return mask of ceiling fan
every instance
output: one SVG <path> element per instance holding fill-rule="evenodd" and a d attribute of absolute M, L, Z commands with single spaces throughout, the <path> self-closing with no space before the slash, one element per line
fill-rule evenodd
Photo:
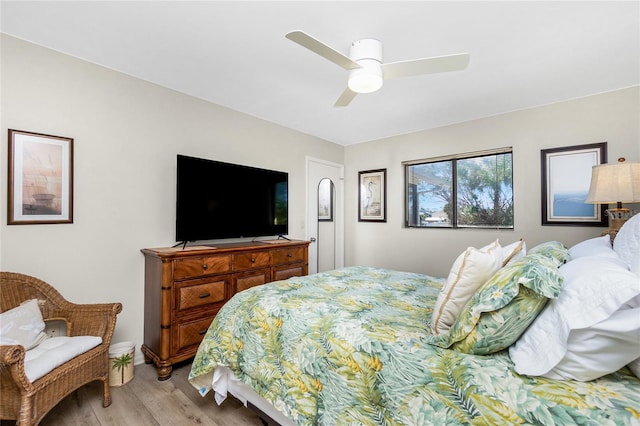
<path fill-rule="evenodd" d="M 370 38 L 358 40 L 352 43 L 349 56 L 343 54 L 302 31 L 293 31 L 286 34 L 286 38 L 291 40 L 349 71 L 348 85 L 333 106 L 347 106 L 360 93 L 370 93 L 380 89 L 384 80 L 418 75 L 462 70 L 466 68 L 469 62 L 469 54 L 465 53 L 388 63 L 382 63 L 382 44 L 379 40 Z"/>

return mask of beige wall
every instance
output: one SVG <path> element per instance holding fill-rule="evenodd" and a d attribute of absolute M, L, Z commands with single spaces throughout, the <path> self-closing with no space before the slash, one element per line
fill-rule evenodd
<path fill-rule="evenodd" d="M 2 40 L 1 108 L 2 160 L 0 174 L 0 269 L 34 275 L 55 285 L 66 297 L 75 302 L 121 301 L 125 307 L 119 318 L 114 341 L 133 340 L 138 350 L 143 339 L 143 256 L 139 250 L 144 247 L 166 246 L 175 243 L 175 166 L 177 153 L 280 170 L 289 172 L 290 235 L 295 238 L 305 238 L 305 157 L 310 156 L 337 163 L 343 161 L 343 147 L 212 104 L 85 62 L 3 35 Z M 57 135 L 74 138 L 74 224 L 6 226 L 7 188 L 7 128 Z"/>
<path fill-rule="evenodd" d="M 530 246 L 552 238 L 570 244 L 598 234 L 602 228 L 540 227 L 540 149 L 608 141 L 610 160 L 624 155 L 629 161 L 640 161 L 639 109 L 640 89 L 635 88 L 358 145 L 345 148 L 88 63 L 3 35 L 1 39 L 1 67 L 0 268 L 35 275 L 56 285 L 61 292 L 74 302 L 121 301 L 124 305 L 113 341 L 134 340 L 138 351 L 143 338 L 143 259 L 139 248 L 165 246 L 174 243 L 175 197 L 175 155 L 179 153 L 287 171 L 290 175 L 290 234 L 297 239 L 305 237 L 305 156 L 345 164 L 346 265 L 365 264 L 445 276 L 456 255 L 468 245 L 481 245 L 498 237 L 504 244 L 524 236 Z M 514 231 L 403 229 L 403 184 L 401 161 L 504 146 L 514 146 L 515 224 Z M 6 226 L 7 190 L 7 128 L 71 137 L 75 140 L 74 224 Z M 388 223 L 357 223 L 357 171 L 379 168 L 388 169 Z"/>
<path fill-rule="evenodd" d="M 593 227 L 541 226 L 540 149 L 577 145 L 608 141 L 608 158 L 613 161 L 622 156 L 629 161 L 640 161 L 640 89 L 636 87 L 605 94 L 453 125 L 372 142 L 349 146 L 345 148 L 346 250 L 346 265 L 364 264 L 446 276 L 455 257 L 468 246 L 482 246 L 498 237 L 504 245 L 524 237 L 529 247 L 549 239 L 556 239 L 570 246 L 583 239 L 599 235 L 602 229 Z M 434 229 L 407 229 L 403 227 L 404 213 L 403 207 L 404 183 L 402 161 L 502 147 L 513 146 L 515 230 L 505 231 L 460 229 L 456 230 Z M 387 223 L 357 222 L 357 193 L 358 171 L 387 168 L 388 213 Z"/>

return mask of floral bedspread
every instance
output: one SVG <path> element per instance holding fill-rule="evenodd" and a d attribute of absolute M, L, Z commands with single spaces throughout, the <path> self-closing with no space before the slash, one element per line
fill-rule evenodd
<path fill-rule="evenodd" d="M 592 382 L 559 381 L 517 375 L 506 351 L 484 356 L 466 354 L 429 345 L 425 339 L 430 333 L 431 308 L 443 283 L 442 279 L 418 274 L 363 267 L 351 267 L 335 271 L 281 281 L 249 289 L 238 294 L 223 307 L 212 323 L 195 356 L 189 380 L 204 396 L 211 388 L 212 373 L 217 365 L 228 366 L 236 376 L 299 425 L 443 425 L 456 424 L 489 425 L 541 424 L 546 425 L 640 425 L 640 382 L 627 368 Z"/>

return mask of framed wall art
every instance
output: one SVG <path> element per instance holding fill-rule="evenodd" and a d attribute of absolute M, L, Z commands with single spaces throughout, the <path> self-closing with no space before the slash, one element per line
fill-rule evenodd
<path fill-rule="evenodd" d="M 359 188 L 358 192 L 359 196 L 358 221 L 386 222 L 386 169 L 359 171 Z"/>
<path fill-rule="evenodd" d="M 607 226 L 605 215 L 606 205 L 589 204 L 585 203 L 591 180 L 592 166 L 607 163 L 607 142 L 596 143 L 541 150 L 542 225 L 593 226 Z"/>
<path fill-rule="evenodd" d="M 73 139 L 70 138 L 9 129 L 8 139 L 9 143 L 8 158 L 8 225 L 34 224 L 73 223 Z"/>

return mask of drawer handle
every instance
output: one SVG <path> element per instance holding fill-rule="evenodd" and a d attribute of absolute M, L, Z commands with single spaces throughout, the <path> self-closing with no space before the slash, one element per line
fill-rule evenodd
<path fill-rule="evenodd" d="M 200 330 L 199 333 L 199 335 L 203 335 L 206 334 L 207 330 L 205 328 L 204 330 Z"/>
<path fill-rule="evenodd" d="M 208 292 L 204 293 L 203 293 L 199 295 L 200 300 L 201 299 L 204 299 L 209 297 L 212 295 Z"/>
<path fill-rule="evenodd" d="M 293 256 L 290 252 L 288 255 L 289 258 L 293 257 Z"/>
<path fill-rule="evenodd" d="M 202 265 L 203 270 L 207 270 L 208 269 L 208 265 L 206 263 Z"/>
<path fill-rule="evenodd" d="M 256 262 L 256 259 L 255 258 L 251 258 L 251 262 L 254 263 Z"/>

